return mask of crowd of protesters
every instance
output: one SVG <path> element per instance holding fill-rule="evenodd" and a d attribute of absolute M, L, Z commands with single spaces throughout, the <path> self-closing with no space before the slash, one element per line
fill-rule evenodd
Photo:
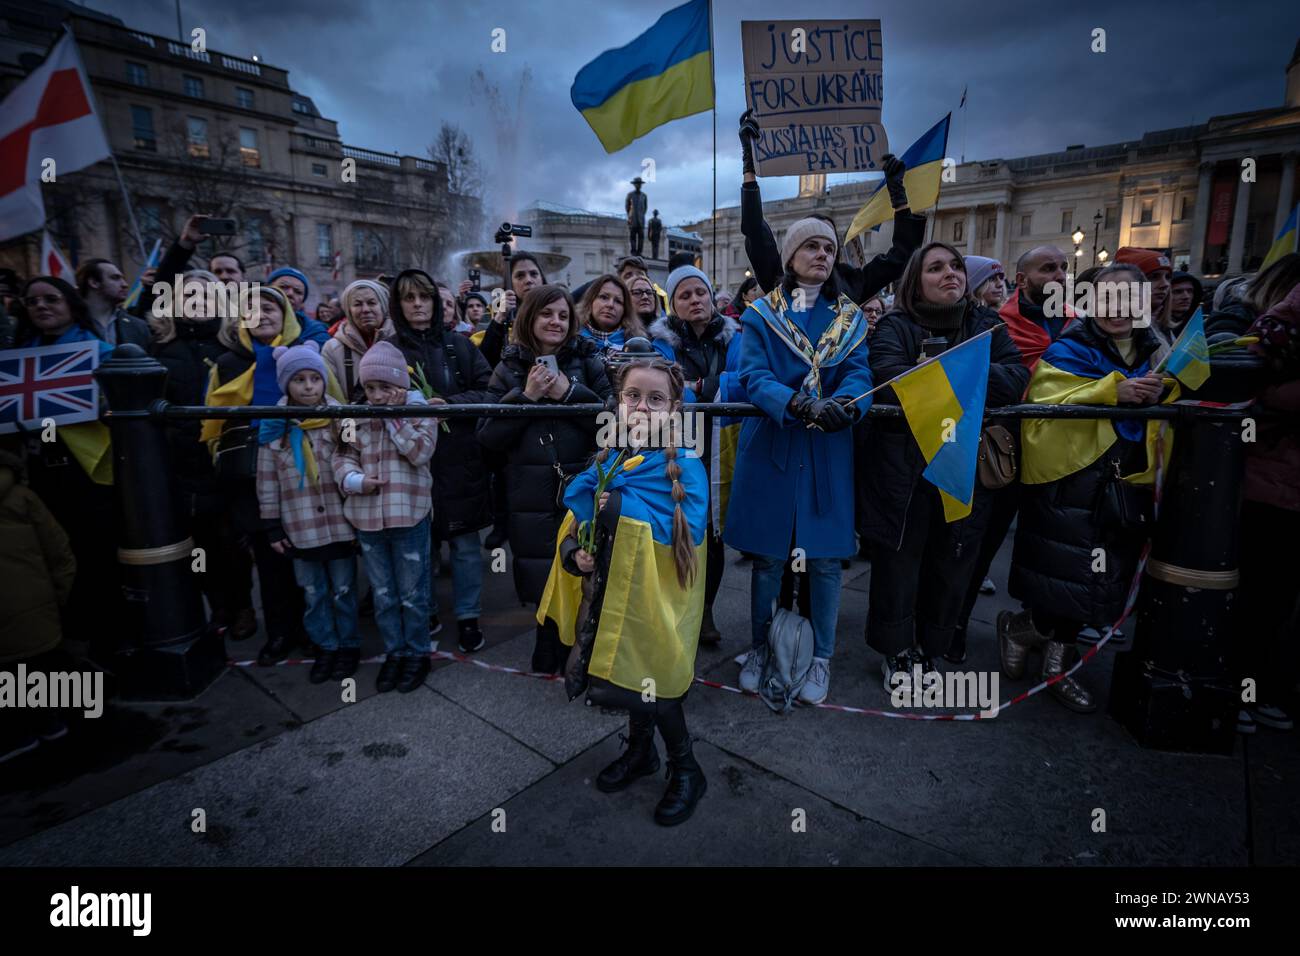
<path fill-rule="evenodd" d="M 1050 307 L 1050 289 L 1065 282 L 1069 258 L 1054 246 L 1035 247 L 1009 265 L 924 239 L 925 219 L 909 210 L 901 161 L 887 156 L 883 173 L 895 214 L 891 249 L 859 267 L 846 261 L 837 224 L 819 215 L 795 222 L 779 239 L 763 219 L 748 118 L 742 121 L 742 230 L 753 275 L 731 294 L 693 264 L 676 264 L 661 288 L 634 255 L 575 291 L 549 281 L 532 254 L 516 252 L 496 303 L 465 281 L 445 281 L 408 267 L 316 297 L 305 274 L 289 266 L 271 272 L 235 315 L 156 307 L 151 281 L 131 310 L 124 308 L 129 283 L 115 263 L 96 258 L 81 263 L 75 285 L 53 276 L 0 276 L 0 348 L 95 342 L 102 356 L 134 344 L 166 366 L 166 400 L 187 406 L 302 406 L 301 418 L 170 420 L 165 427 L 184 529 L 208 557 L 200 583 L 212 626 L 233 642 L 264 635 L 259 664 L 310 655 L 313 684 L 353 676 L 360 662 L 360 616 L 372 615 L 386 652 L 376 688 L 411 692 L 429 673 L 431 639 L 443 629 L 434 583 L 446 543 L 458 650 L 470 654 L 484 647 L 481 594 L 487 557 L 508 544 L 515 592 L 524 605 L 545 607 L 556 574 L 609 576 L 609 548 L 592 555 L 564 518 L 603 473 L 595 420 L 567 415 L 326 419 L 311 410 L 331 405 L 607 405 L 632 417 L 678 410 L 684 402 L 752 402 L 764 414 L 740 420 L 732 473 L 721 475 L 720 431 L 708 416 L 698 457 L 663 448 L 632 448 L 645 479 L 627 479 L 610 512 L 639 516 L 669 537 L 675 572 L 661 601 L 684 607 L 689 634 L 665 624 L 656 639 L 672 646 L 641 655 L 657 681 L 675 687 L 699 646 L 723 639 L 712 613 L 729 546 L 750 562 L 750 649 L 738 676 L 743 691 L 758 690 L 775 608 L 798 609 L 813 633 L 812 665 L 799 700 L 819 704 L 829 696 L 845 565 L 856 554 L 871 560 L 866 632 L 888 691 L 966 659 L 970 616 L 996 553 L 1016 525 L 1009 591 L 1023 609 L 999 614 L 996 631 L 1003 673 L 1020 679 L 1039 650 L 1052 697 L 1076 713 L 1096 710 L 1092 691 L 1068 671 L 1080 640 L 1096 640 L 1119 617 L 1150 524 L 1156 422 L 1032 420 L 984 434 L 1019 458 L 1018 480 L 976 489 L 969 514 L 952 521 L 905 420 L 864 415 L 872 400 L 896 405 L 892 389 L 870 390 L 969 339 L 990 334 L 986 408 L 1026 402 L 1144 406 L 1178 397 L 1159 363 L 1198 307 L 1210 340 L 1251 336 L 1269 371 L 1259 403 L 1290 415 L 1267 420 L 1247 452 L 1236 671 L 1258 678 L 1259 699 L 1241 713 L 1238 729 L 1287 728 L 1297 607 L 1293 578 L 1265 541 L 1300 539 L 1300 255 L 1287 255 L 1260 273 L 1220 281 L 1214 291 L 1156 251 L 1128 247 L 1088 278 L 1150 288 L 1150 327 L 1099 299 L 1091 309 Z M 72 428 L 8 440 L 0 450 L 0 552 L 16 576 L 4 585 L 0 663 L 46 660 L 65 638 L 98 635 L 119 604 L 116 498 Z M 606 701 L 629 712 L 628 750 L 600 776 L 601 789 L 617 790 L 658 769 L 655 728 L 669 747 L 670 787 L 655 816 L 667 825 L 687 818 L 705 787 L 686 729 L 682 689 L 645 708 L 632 699 L 642 688 L 608 681 Z M 245 265 L 228 250 L 194 263 L 203 234 L 194 215 L 155 271 L 188 287 L 245 280 Z M 568 635 L 543 610 L 527 666 L 552 675 L 572 666 Z M 62 734 L 58 723 L 7 730 L 0 761 Z M 597 598 L 584 607 L 588 616 L 611 613 Z M 1092 568 L 1098 547 L 1110 557 L 1103 573 Z M 605 543 L 620 525 L 601 519 Z M 1060 453 L 1085 443 L 1093 457 Z"/>

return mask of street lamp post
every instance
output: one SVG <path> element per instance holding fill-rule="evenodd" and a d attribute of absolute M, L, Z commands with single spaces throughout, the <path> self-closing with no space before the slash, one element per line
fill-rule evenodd
<path fill-rule="evenodd" d="M 1094 217 L 1094 233 L 1093 256 L 1093 261 L 1094 267 L 1098 262 L 1098 254 L 1099 232 L 1100 227 L 1103 217 L 1099 208 Z"/>
<path fill-rule="evenodd" d="M 1074 266 L 1074 273 L 1077 279 L 1079 269 L 1079 261 L 1082 254 L 1082 250 L 1081 245 L 1086 236 L 1082 229 L 1077 226 L 1070 237 L 1074 244 L 1074 255 L 1075 259 Z"/>

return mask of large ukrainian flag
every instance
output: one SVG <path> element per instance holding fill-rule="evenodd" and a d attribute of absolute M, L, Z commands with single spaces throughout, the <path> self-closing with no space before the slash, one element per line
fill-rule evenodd
<path fill-rule="evenodd" d="M 714 105 L 711 53 L 711 36 L 708 0 L 692 0 L 665 13 L 651 28 L 624 47 L 604 52 L 579 71 L 571 88 L 571 99 L 609 153 L 615 152 L 664 123 L 711 109 Z"/>
<path fill-rule="evenodd" d="M 894 381 L 892 385 L 914 437 L 928 464 L 922 475 L 939 489 L 947 522 L 966 518 L 971 512 L 989 369 L 991 336 L 987 332 L 969 339 Z"/>
<path fill-rule="evenodd" d="M 901 158 L 907 167 L 904 180 L 909 202 L 909 209 L 914 212 L 935 206 L 938 200 L 950 121 L 949 113 L 908 148 Z M 883 178 L 869 199 L 854 217 L 845 238 L 846 244 L 859 234 L 895 217 Z"/>
<path fill-rule="evenodd" d="M 666 460 L 663 450 L 646 451 L 628 461 L 607 488 L 623 492 L 599 622 L 588 673 L 625 689 L 643 692 L 645 678 L 653 679 L 658 697 L 679 698 L 691 686 L 703 609 L 707 549 L 706 534 L 709 500 L 708 479 L 700 459 L 678 454 L 685 499 L 681 502 L 696 553 L 696 573 L 688 589 L 678 583 L 672 547 L 672 526 L 675 506 L 665 474 Z M 576 521 L 589 521 L 593 517 L 594 467 L 571 479 L 564 501 L 569 510 L 560 526 L 553 564 L 536 614 L 537 623 L 554 620 L 563 644 L 574 644 L 583 581 L 563 570 L 557 549 Z"/>

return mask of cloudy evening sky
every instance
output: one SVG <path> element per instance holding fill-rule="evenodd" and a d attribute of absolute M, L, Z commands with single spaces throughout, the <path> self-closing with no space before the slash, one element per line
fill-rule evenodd
<path fill-rule="evenodd" d="M 669 224 L 700 219 L 711 209 L 712 117 L 708 112 L 663 126 L 620 152 L 608 156 L 568 98 L 576 71 L 605 49 L 623 45 L 651 25 L 674 0 L 505 0 L 495 3 L 412 0 L 181 0 L 184 28 L 206 27 L 210 49 L 260 59 L 289 71 L 293 88 L 312 97 L 323 115 L 338 121 L 344 143 L 423 156 L 441 121 L 454 122 L 472 134 L 486 174 L 489 222 L 537 198 L 602 211 L 615 211 L 646 157 L 655 159 L 657 178 L 646 190 Z M 744 107 L 740 19 L 879 17 L 884 39 L 884 121 L 891 144 L 900 151 L 950 109 L 955 113 L 948 154 L 975 159 L 1016 156 L 1136 138 L 1145 131 L 1204 122 L 1209 116 L 1282 105 L 1285 67 L 1300 36 L 1300 5 L 1261 0 L 1231 2 L 956 2 L 952 0 L 714 0 L 718 106 L 718 204 L 738 203 L 741 171 L 735 121 Z M 177 29 L 174 0 L 91 0 L 87 5 L 118 17 L 133 28 L 172 37 Z M 501 124 L 473 76 L 478 69 L 499 90 L 520 143 L 517 163 L 501 161 Z M 765 180 L 765 198 L 793 195 L 797 179 Z M 1091 53 L 1091 30 L 1107 30 L 1107 53 Z M 506 53 L 491 53 L 492 29 L 506 29 Z M 963 85 L 969 83 L 968 124 L 956 112 Z"/>

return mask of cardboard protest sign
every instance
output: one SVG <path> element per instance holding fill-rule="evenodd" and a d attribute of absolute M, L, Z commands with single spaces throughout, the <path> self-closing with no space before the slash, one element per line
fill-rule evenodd
<path fill-rule="evenodd" d="M 99 390 L 93 374 L 99 363 L 98 342 L 79 342 L 58 345 L 0 351 L 0 434 L 42 428 L 44 422 L 51 420 L 59 425 L 95 421 L 99 414 Z"/>
<path fill-rule="evenodd" d="M 883 50 L 879 20 L 763 20 L 741 22 L 747 105 L 752 109 L 761 131 L 754 150 L 758 176 L 798 175 L 877 170 L 888 145 L 881 121 Z"/>

